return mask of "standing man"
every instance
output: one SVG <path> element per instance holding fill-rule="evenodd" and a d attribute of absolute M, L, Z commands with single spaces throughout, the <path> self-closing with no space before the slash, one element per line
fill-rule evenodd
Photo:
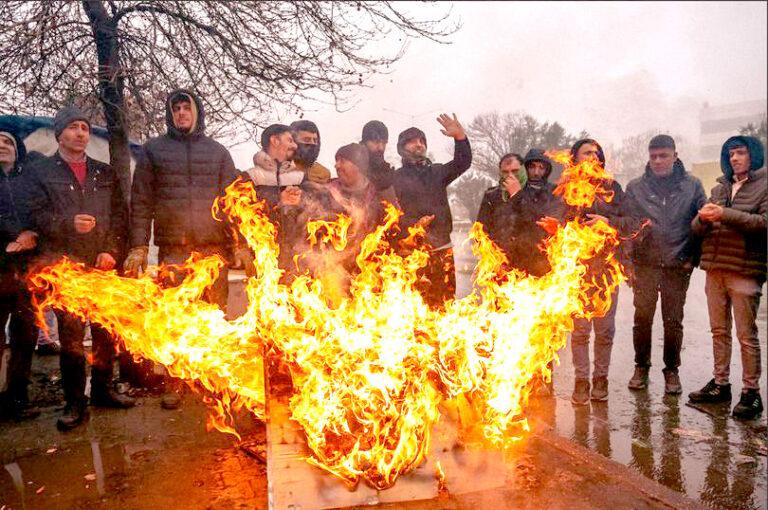
<path fill-rule="evenodd" d="M 443 113 L 437 119 L 443 128 L 440 132 L 454 139 L 454 159 L 447 164 L 434 164 L 426 157 L 427 145 L 425 133 L 414 126 L 400 133 L 397 146 L 403 165 L 395 174 L 394 187 L 398 201 L 404 213 L 399 224 L 404 233 L 422 218 L 432 216 L 432 221 L 427 228 L 427 242 L 432 248 L 429 260 L 420 277 L 420 290 L 427 304 L 434 307 L 442 306 L 445 301 L 454 298 L 456 288 L 454 259 L 450 235 L 452 231 L 452 218 L 447 195 L 447 186 L 469 169 L 472 159 L 471 147 L 463 128 L 454 113 L 452 118 Z"/>
<path fill-rule="evenodd" d="M 611 306 L 605 315 L 591 320 L 580 318 L 574 319 L 574 329 L 571 336 L 572 356 L 575 374 L 575 384 L 571 399 L 574 405 L 584 405 L 591 401 L 606 401 L 608 397 L 608 374 L 615 331 L 615 319 L 618 297 L 618 286 L 614 292 L 611 296 Z M 598 221 L 602 221 L 616 229 L 621 237 L 628 239 L 639 228 L 640 222 L 633 217 L 620 184 L 614 180 L 606 178 L 601 184 L 602 188 L 612 192 L 611 201 L 606 201 L 604 195 L 598 195 L 591 206 L 584 208 L 569 207 L 568 216 L 581 219 L 586 225 L 591 225 Z M 605 156 L 602 148 L 596 140 L 586 138 L 578 141 L 571 147 L 571 159 L 574 165 L 591 160 L 605 168 Z M 600 277 L 604 274 L 603 257 L 598 255 L 589 261 L 587 278 Z M 594 344 L 594 366 L 591 388 L 589 379 L 590 371 L 589 340 L 593 328 L 595 337 Z M 623 257 L 624 251 L 619 247 L 618 258 L 626 269 L 630 261 Z"/>
<path fill-rule="evenodd" d="M 525 175 L 522 156 L 515 153 L 510 153 L 503 156 L 499 163 L 499 171 L 500 175 L 499 184 L 490 188 L 484 193 L 476 221 L 482 224 L 490 239 L 503 248 L 505 244 L 501 234 L 507 224 L 512 223 L 512 198 L 522 189 L 522 185 L 527 181 L 527 175 L 521 179 L 521 175 Z"/>
<path fill-rule="evenodd" d="M 541 149 L 531 149 L 525 156 L 524 162 L 527 178 L 525 186 L 510 199 L 512 221 L 501 227 L 501 237 L 508 248 L 511 266 L 538 278 L 551 270 L 545 254 L 538 247 L 563 218 L 565 213 L 565 205 L 560 197 L 553 195 L 555 185 L 548 181 L 552 168 L 552 163 Z"/>
<path fill-rule="evenodd" d="M 329 170 L 316 161 L 320 153 L 321 143 L 319 130 L 314 122 L 307 120 L 300 120 L 292 123 L 290 127 L 294 141 L 297 147 L 293 156 L 293 161 L 298 169 L 304 172 L 306 181 L 320 185 L 325 185 L 330 181 L 331 175 Z"/>
<path fill-rule="evenodd" d="M 384 155 L 388 141 L 388 130 L 385 124 L 377 120 L 371 120 L 363 126 L 361 138 L 361 144 L 365 146 L 368 151 L 369 157 L 369 170 L 368 174 L 371 181 L 379 192 L 381 192 L 383 199 L 393 204 L 397 201 L 395 192 L 393 187 L 393 183 L 395 176 L 395 168 L 384 159 Z"/>
<path fill-rule="evenodd" d="M 30 223 L 40 235 L 44 259 L 54 260 L 64 256 L 94 268 L 104 270 L 113 270 L 123 256 L 127 231 L 127 208 L 121 190 L 118 176 L 110 166 L 86 156 L 86 150 L 90 137 L 90 121 L 78 108 L 70 106 L 58 111 L 53 124 L 58 150 L 53 156 L 39 160 L 29 170 L 25 185 Z M 86 377 L 86 359 L 83 344 L 85 325 L 78 317 L 57 310 L 61 348 L 60 362 L 66 405 L 63 416 L 57 420 L 57 427 L 63 431 L 75 428 L 87 418 L 85 389 Z M 134 406 L 134 400 L 115 391 L 112 384 L 114 352 L 113 340 L 105 330 L 96 324 L 91 324 L 93 359 L 91 374 L 91 405 L 124 408 Z"/>
<path fill-rule="evenodd" d="M 701 266 L 706 272 L 706 294 L 713 340 L 714 378 L 700 390 L 689 394 L 691 402 L 730 402 L 732 397 L 729 379 L 732 322 L 735 318 L 737 337 L 740 345 L 742 364 L 742 389 L 739 402 L 732 410 L 733 417 L 747 420 L 756 418 L 764 409 L 758 387 L 761 374 L 761 353 L 756 322 L 762 286 L 766 279 L 766 237 L 768 206 L 768 185 L 764 163 L 764 149 L 758 139 L 746 136 L 733 136 L 726 141 L 721 150 L 721 166 L 723 175 L 713 189 L 710 201 L 700 209 L 692 224 L 695 233 L 704 237 L 702 247 Z"/>
<path fill-rule="evenodd" d="M 236 265 L 248 267 L 252 262 L 252 256 L 245 245 L 239 247 L 224 223 L 213 218 L 211 208 L 214 202 L 238 176 L 230 154 L 224 146 L 205 135 L 205 118 L 203 105 L 199 97 L 191 91 L 179 89 L 170 93 L 166 101 L 166 115 L 167 133 L 151 139 L 145 143 L 134 173 L 131 197 L 130 251 L 124 265 L 126 272 L 135 274 L 146 269 L 151 234 L 154 229 L 154 241 L 159 249 L 158 259 L 160 264 L 182 264 L 194 251 L 207 255 L 218 255 L 227 261 L 233 253 Z M 228 292 L 228 269 L 226 264 L 221 270 L 217 279 L 206 294 L 206 299 L 226 311 Z M 175 383 L 175 388 L 163 395 L 162 406 L 167 409 L 176 409 L 180 404 L 180 385 Z"/>
<path fill-rule="evenodd" d="M 10 318 L 8 326 L 11 354 L 8 373 L 8 384 L 3 409 L 5 414 L 18 420 L 33 418 L 40 414 L 39 409 L 29 406 L 28 389 L 32 358 L 37 338 L 34 313 L 31 306 L 31 298 L 24 282 L 29 257 L 37 243 L 37 234 L 29 230 L 28 219 L 21 205 L 20 187 L 22 166 L 26 151 L 23 141 L 13 132 L 0 127 L 0 204 L 0 342 L 5 343 L 5 326 Z"/>
<path fill-rule="evenodd" d="M 678 373 L 683 336 L 683 318 L 685 301 L 691 273 L 698 257 L 698 246 L 691 233 L 691 222 L 706 200 L 701 181 L 687 172 L 677 154 L 674 140 L 670 136 L 662 134 L 651 138 L 649 145 L 649 159 L 644 175 L 633 180 L 627 185 L 627 194 L 640 216 L 649 221 L 634 244 L 632 258 L 634 265 L 634 317 L 633 340 L 635 352 L 635 372 L 628 384 L 629 389 L 638 390 L 647 388 L 649 371 L 651 364 L 652 327 L 657 301 L 660 294 L 664 333 L 664 359 L 665 394 L 680 394 L 682 389 Z"/>

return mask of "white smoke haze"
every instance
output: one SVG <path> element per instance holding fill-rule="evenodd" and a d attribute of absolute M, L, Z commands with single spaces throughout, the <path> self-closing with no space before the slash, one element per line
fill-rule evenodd
<path fill-rule="evenodd" d="M 584 130 L 607 146 L 620 146 L 622 139 L 653 130 L 681 135 L 692 145 L 698 145 L 700 109 L 705 101 L 715 105 L 765 98 L 768 85 L 766 15 L 764 2 L 599 3 L 585 2 L 459 2 L 452 8 L 464 25 L 447 46 L 423 40 L 412 40 L 402 60 L 395 64 L 391 74 L 375 77 L 356 93 L 356 104 L 342 114 L 325 105 L 306 105 L 304 117 L 317 122 L 323 139 L 319 161 L 333 172 L 333 155 L 339 146 L 359 140 L 363 124 L 372 118 L 381 120 L 389 127 L 388 161 L 397 167 L 401 164 L 394 148 L 399 132 L 414 124 L 425 131 L 430 149 L 439 163 L 452 158 L 435 118 L 440 112 L 456 113 L 465 126 L 479 113 L 496 110 L 500 113 L 523 110 L 542 121 L 560 122 L 571 134 Z M 253 142 L 232 148 L 237 168 L 246 169 L 257 146 Z M 275 122 L 289 123 L 294 117 L 276 114 Z M 430 5 L 414 5 L 412 9 L 428 9 Z"/>

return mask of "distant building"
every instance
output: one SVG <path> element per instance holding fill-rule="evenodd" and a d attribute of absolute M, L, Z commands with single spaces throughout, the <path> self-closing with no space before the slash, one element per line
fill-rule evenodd
<path fill-rule="evenodd" d="M 711 106 L 705 103 L 700 113 L 700 137 L 699 144 L 700 148 L 698 162 L 706 162 L 719 161 L 721 148 L 724 141 L 731 136 L 738 134 L 741 128 L 751 123 L 757 126 L 766 119 L 766 113 L 768 109 L 766 99 L 715 106 Z"/>

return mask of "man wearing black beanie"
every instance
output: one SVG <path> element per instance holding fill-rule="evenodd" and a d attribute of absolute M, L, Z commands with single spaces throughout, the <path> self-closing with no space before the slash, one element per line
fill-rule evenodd
<path fill-rule="evenodd" d="M 665 394 L 680 394 L 682 389 L 678 373 L 683 336 L 683 314 L 686 295 L 693 267 L 698 264 L 700 245 L 691 233 L 691 222 L 707 199 L 700 180 L 686 171 L 677 154 L 674 139 L 668 135 L 661 134 L 651 138 L 649 145 L 649 159 L 644 174 L 628 183 L 626 193 L 639 216 L 647 220 L 633 246 L 632 259 L 634 267 L 634 317 L 633 340 L 635 352 L 635 372 L 628 385 L 631 390 L 647 389 L 649 368 L 651 364 L 652 327 L 657 301 L 660 294 L 664 333 L 664 359 Z"/>
<path fill-rule="evenodd" d="M 427 303 L 432 306 L 441 306 L 446 300 L 455 298 L 455 268 L 450 235 L 452 230 L 452 218 L 447 195 L 447 186 L 469 169 L 472 161 L 471 147 L 464 130 L 455 115 L 441 114 L 437 120 L 443 126 L 442 133 L 454 139 L 454 159 L 446 164 L 434 164 L 426 157 L 427 145 L 424 132 L 414 127 L 405 130 L 398 137 L 398 152 L 401 156 L 403 166 L 395 173 L 394 188 L 400 205 L 404 213 L 399 223 L 403 232 L 424 218 L 433 217 L 427 228 L 427 242 L 432 248 L 428 265 L 420 276 L 420 289 Z"/>
<path fill-rule="evenodd" d="M 384 159 L 384 154 L 388 141 L 388 129 L 381 121 L 375 120 L 371 120 L 364 125 L 361 137 L 361 144 L 365 146 L 368 151 L 369 157 L 369 178 L 378 191 L 382 192 L 384 199 L 392 203 L 396 202 L 396 196 L 392 185 L 395 173 L 395 168 Z"/>

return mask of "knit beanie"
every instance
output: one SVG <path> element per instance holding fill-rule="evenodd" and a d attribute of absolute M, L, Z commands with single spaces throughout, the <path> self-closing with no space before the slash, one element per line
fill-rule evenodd
<path fill-rule="evenodd" d="M 388 142 L 388 128 L 381 121 L 373 120 L 366 123 L 363 128 L 361 140 L 362 142 L 369 141 L 381 141 Z"/>
<path fill-rule="evenodd" d="M 55 137 L 57 142 L 63 130 L 73 122 L 78 121 L 82 121 L 88 124 L 89 128 L 91 127 L 90 119 L 77 106 L 68 106 L 61 109 L 56 115 L 53 122 L 53 126 Z"/>

